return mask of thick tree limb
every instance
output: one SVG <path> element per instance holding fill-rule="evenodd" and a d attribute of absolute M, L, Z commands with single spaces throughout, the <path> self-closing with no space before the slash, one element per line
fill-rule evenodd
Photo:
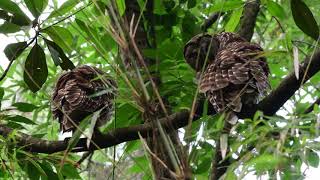
<path fill-rule="evenodd" d="M 213 14 L 208 17 L 208 20 L 207 18 L 201 26 L 201 29 L 205 32 L 207 31 L 210 26 L 216 22 L 219 18 L 220 17 L 225 14 L 223 13 L 225 12 L 217 12 Z"/>
<path fill-rule="evenodd" d="M 242 111 L 239 115 L 242 118 L 248 118 L 252 117 L 257 109 L 261 110 L 267 115 L 272 115 L 283 106 L 283 105 L 299 88 L 301 83 L 301 79 L 297 81 L 294 72 L 292 72 L 286 77 L 284 79 L 277 88 L 270 93 L 257 107 L 244 107 Z M 144 137 L 154 129 L 151 123 L 147 123 L 145 124 L 116 129 L 98 138 L 92 140 L 101 148 L 106 148 L 125 142 L 135 140 L 139 138 L 138 133 L 140 133 Z M 26 150 L 31 152 L 46 153 L 52 153 L 62 151 L 67 148 L 67 142 L 63 141 L 50 141 L 39 139 L 23 133 L 17 133 L 16 138 L 17 146 L 22 147 Z M 189 110 L 184 110 L 177 113 L 170 115 L 168 119 L 164 118 L 159 119 L 164 128 L 168 130 L 172 128 L 177 129 L 185 126 L 188 124 Z M 302 77 L 309 61 L 311 64 L 307 73 L 305 81 L 309 79 L 319 71 L 320 71 L 320 51 L 317 51 L 313 56 L 310 62 L 310 58 L 307 58 L 301 66 L 300 71 L 300 77 Z M 81 138 L 73 151 L 75 152 L 88 151 L 86 144 L 86 138 Z M 0 125 L 0 135 L 6 137 L 14 130 L 4 125 Z M 203 102 L 199 102 L 198 108 L 197 112 L 201 112 Z M 200 116 L 200 113 L 195 116 L 194 120 L 198 120 Z M 213 114 L 216 112 L 210 112 Z"/>
<path fill-rule="evenodd" d="M 250 1 L 249 1 L 245 4 L 244 8 L 243 12 L 244 11 L 240 24 L 239 30 L 237 33 L 242 37 L 249 41 L 250 41 L 252 37 L 254 32 L 254 28 L 256 23 L 256 19 L 259 11 L 260 9 L 260 0 L 256 0 L 252 2 Z"/>

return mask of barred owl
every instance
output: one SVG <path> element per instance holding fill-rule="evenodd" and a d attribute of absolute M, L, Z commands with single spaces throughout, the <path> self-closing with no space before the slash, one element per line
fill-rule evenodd
<path fill-rule="evenodd" d="M 258 103 L 259 96 L 263 95 L 269 87 L 268 77 L 269 73 L 268 65 L 265 58 L 262 56 L 263 50 L 258 44 L 248 42 L 235 33 L 223 32 L 212 36 L 207 34 L 194 36 L 186 45 L 184 51 L 184 55 L 187 63 L 200 74 L 203 66 L 204 68 L 204 72 L 200 78 L 199 81 L 200 92 L 204 93 L 217 112 L 229 111 L 236 112 L 240 112 L 243 104 L 250 105 Z"/>
<path fill-rule="evenodd" d="M 109 77 L 104 72 L 97 68 L 85 65 L 76 68 L 71 71 L 67 72 L 60 76 L 56 84 L 52 98 L 52 110 L 53 116 L 59 120 L 60 126 L 60 130 L 64 132 L 75 131 L 76 127 L 74 124 L 78 125 L 85 117 L 97 111 L 101 110 L 95 126 L 96 128 L 104 124 L 109 119 L 113 111 L 113 101 L 115 97 L 117 86 L 116 82 Z"/>

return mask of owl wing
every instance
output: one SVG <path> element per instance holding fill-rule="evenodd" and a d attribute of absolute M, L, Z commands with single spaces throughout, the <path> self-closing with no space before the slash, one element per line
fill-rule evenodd
<path fill-rule="evenodd" d="M 234 111 L 238 112 L 241 111 L 244 94 L 247 99 L 249 93 L 253 99 L 249 102 L 253 103 L 257 101 L 257 96 L 261 93 L 265 92 L 268 86 L 268 82 L 267 78 L 268 72 L 264 66 L 267 65 L 263 58 L 257 58 L 257 54 L 261 53 L 262 51 L 261 47 L 255 44 L 244 42 L 235 42 L 228 45 L 217 53 L 215 60 L 209 65 L 200 81 L 200 92 L 205 93 L 209 100 L 218 112 L 224 111 L 227 107 Z"/>

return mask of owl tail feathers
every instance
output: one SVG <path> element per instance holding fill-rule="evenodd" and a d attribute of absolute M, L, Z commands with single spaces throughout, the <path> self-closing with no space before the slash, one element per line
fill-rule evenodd
<path fill-rule="evenodd" d="M 71 131 L 75 131 L 73 130 L 75 129 L 73 124 L 72 123 L 68 118 L 67 116 L 63 116 L 62 123 L 60 123 L 60 131 L 64 132 L 63 133 Z"/>

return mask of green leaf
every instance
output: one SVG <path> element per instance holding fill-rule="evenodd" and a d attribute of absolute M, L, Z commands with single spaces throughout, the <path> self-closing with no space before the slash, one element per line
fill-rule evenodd
<path fill-rule="evenodd" d="M 25 3 L 27 7 L 34 17 L 37 18 L 39 17 L 48 4 L 48 0 L 24 0 Z"/>
<path fill-rule="evenodd" d="M 22 102 L 18 102 L 11 105 L 17 108 L 17 110 L 18 110 L 22 112 L 31 112 L 39 107 L 32 104 Z"/>
<path fill-rule="evenodd" d="M 188 0 L 187 7 L 189 9 L 190 9 L 196 6 L 197 5 L 197 1 L 195 0 Z"/>
<path fill-rule="evenodd" d="M 72 69 L 76 67 L 74 65 L 70 60 L 67 56 L 66 56 L 61 47 L 59 47 L 56 43 L 45 38 L 44 39 L 47 45 L 50 52 L 50 53 L 55 65 L 58 66 L 58 65 L 64 70 Z"/>
<path fill-rule="evenodd" d="M 31 21 L 30 20 L 23 12 L 16 3 L 13 2 L 9 0 L 1 0 L 0 3 L 0 9 L 1 9 L 10 13 L 13 15 L 13 19 L 12 21 L 13 23 L 21 26 L 26 25 L 30 25 Z"/>
<path fill-rule="evenodd" d="M 42 175 L 47 176 L 45 172 L 39 164 L 40 163 L 38 163 L 32 159 L 28 157 L 27 160 L 39 171 Z"/>
<path fill-rule="evenodd" d="M 71 150 L 77 143 L 79 141 L 80 137 L 83 133 L 85 129 L 90 123 L 92 116 L 93 115 L 90 115 L 88 116 L 83 120 L 81 122 L 78 126 L 80 128 L 77 128 L 73 135 L 68 144 L 67 150 Z"/>
<path fill-rule="evenodd" d="M 121 16 L 124 14 L 126 8 L 125 1 L 126 0 L 117 0 L 116 2 L 119 13 Z"/>
<path fill-rule="evenodd" d="M 80 1 L 78 0 L 69 0 L 67 1 L 60 6 L 60 8 L 57 8 L 59 9 L 53 11 L 48 17 L 48 19 L 51 18 L 59 16 L 62 16 L 69 12 L 69 11 L 77 5 Z"/>
<path fill-rule="evenodd" d="M 36 123 L 35 123 L 31 120 L 30 119 L 19 115 L 14 115 L 16 116 L 10 116 L 5 118 L 8 120 L 14 122 L 23 123 L 27 124 L 36 125 Z"/>
<path fill-rule="evenodd" d="M 40 179 L 40 174 L 36 167 L 31 163 L 29 161 L 28 163 L 24 163 L 25 165 L 25 170 L 28 176 L 31 180 L 36 180 Z"/>
<path fill-rule="evenodd" d="M 243 1 L 239 0 L 233 0 L 231 1 L 227 1 L 217 2 L 211 7 L 210 7 L 209 11 L 212 12 L 217 12 L 221 11 L 222 12 L 232 10 L 238 8 L 243 7 Z"/>
<path fill-rule="evenodd" d="M 24 42 L 20 42 L 9 44 L 5 47 L 4 52 L 6 56 L 10 61 L 14 60 L 20 56 L 23 51 L 27 48 L 27 43 L 25 40 Z"/>
<path fill-rule="evenodd" d="M 1 102 L 4 96 L 4 88 L 0 87 L 0 100 Z"/>
<path fill-rule="evenodd" d="M 17 25 L 9 22 L 7 21 L 4 22 L 4 23 L 0 25 L 0 33 L 6 34 L 13 33 L 20 31 L 20 26 Z"/>
<path fill-rule="evenodd" d="M 45 29 L 41 31 L 49 35 L 51 39 L 63 49 L 69 52 L 72 50 L 73 37 L 69 30 L 63 27 L 57 26 L 52 26 L 50 27 Z"/>
<path fill-rule="evenodd" d="M 269 0 L 268 0 L 266 5 L 268 10 L 269 11 L 271 15 L 283 20 L 286 17 L 284 9 L 277 3 L 273 1 Z"/>
<path fill-rule="evenodd" d="M 60 173 L 61 171 L 62 175 L 66 176 L 67 178 L 76 179 L 81 179 L 81 176 L 80 178 L 79 173 L 75 167 L 76 166 L 74 166 L 70 164 L 64 164 L 63 168 L 62 166 Z"/>
<path fill-rule="evenodd" d="M 306 152 L 308 164 L 313 167 L 316 168 L 319 166 L 319 158 L 318 154 L 314 151 L 310 149 L 307 149 L 307 154 Z"/>
<path fill-rule="evenodd" d="M 54 172 L 52 166 L 50 165 L 51 164 L 45 161 L 44 161 L 40 164 L 42 168 L 46 173 L 46 176 L 42 175 L 42 179 L 47 180 L 55 180 L 59 179 L 58 174 Z"/>
<path fill-rule="evenodd" d="M 274 155 L 268 154 L 263 154 L 261 155 L 256 157 L 250 160 L 247 165 L 249 166 L 253 166 L 254 167 L 256 171 L 261 172 L 273 169 L 283 160 L 281 157 L 278 157 Z"/>
<path fill-rule="evenodd" d="M 228 22 L 225 27 L 225 31 L 230 32 L 234 32 L 236 28 L 240 21 L 241 15 L 242 17 L 243 8 L 241 7 L 242 8 L 238 9 L 232 13 L 232 14 Z"/>
<path fill-rule="evenodd" d="M 319 35 L 319 28 L 315 19 L 311 11 L 303 1 L 299 0 L 291 0 L 291 9 L 294 20 L 296 25 L 306 34 L 316 40 L 318 39 Z"/>
<path fill-rule="evenodd" d="M 27 85 L 31 91 L 35 93 L 36 92 L 40 89 L 45 82 L 47 78 L 48 74 L 48 70 L 46 60 L 45 54 L 42 48 L 37 44 L 35 44 L 33 48 L 31 50 L 25 62 L 24 73 L 24 80 Z"/>

